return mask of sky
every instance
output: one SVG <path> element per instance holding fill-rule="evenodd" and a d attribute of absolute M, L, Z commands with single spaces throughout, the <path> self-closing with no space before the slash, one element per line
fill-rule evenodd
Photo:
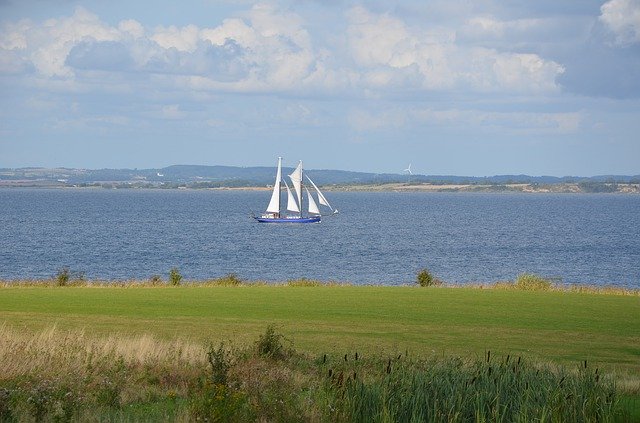
<path fill-rule="evenodd" d="M 407 0 L 403 1 L 277 0 L 258 2 L 241 0 L 131 1 L 117 0 L 0 0 L 0 169 L 31 166 L 90 168 L 158 168 L 174 164 L 275 166 L 278 155 L 290 166 L 303 159 L 307 168 L 400 173 L 411 163 L 414 174 L 488 176 L 500 174 L 571 175 L 640 174 L 640 0 L 510 0 Z"/>

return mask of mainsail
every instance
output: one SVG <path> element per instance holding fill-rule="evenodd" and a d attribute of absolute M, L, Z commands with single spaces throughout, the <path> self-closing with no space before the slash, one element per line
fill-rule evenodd
<path fill-rule="evenodd" d="M 318 215 L 321 214 L 319 209 L 316 203 L 308 189 L 305 186 L 305 190 L 307 194 L 308 200 L 308 209 L 309 213 L 316 214 Z"/>
<path fill-rule="evenodd" d="M 274 185 L 274 187 L 271 199 L 266 211 L 270 213 L 280 213 L 280 195 L 281 173 L 281 167 L 282 159 L 283 158 L 279 157 L 278 162 L 277 173 Z"/>
<path fill-rule="evenodd" d="M 290 189 L 286 182 L 287 181 L 284 181 L 287 192 L 288 197 L 287 206 L 287 210 L 300 213 L 300 209 L 298 206 L 295 199 L 292 194 Z"/>

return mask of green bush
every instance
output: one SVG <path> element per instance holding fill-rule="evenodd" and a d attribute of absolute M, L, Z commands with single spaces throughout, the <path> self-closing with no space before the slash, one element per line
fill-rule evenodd
<path fill-rule="evenodd" d="M 183 278 L 178 269 L 178 268 L 175 267 L 170 270 L 169 275 L 169 283 L 174 286 L 176 286 L 180 285 L 181 281 Z"/>
<path fill-rule="evenodd" d="M 198 390 L 192 395 L 190 407 L 191 415 L 198 421 L 205 421 L 238 422 L 252 420 L 248 415 L 246 395 L 238 388 L 237 384 L 229 384 L 229 371 L 231 367 L 231 355 L 224 347 L 224 343 L 220 343 L 217 349 L 210 345 L 207 354 L 207 359 L 211 368 L 210 378 L 205 379 Z"/>
<path fill-rule="evenodd" d="M 259 356 L 277 359 L 285 358 L 289 353 L 289 352 L 282 343 L 285 339 L 284 335 L 277 333 L 273 325 L 269 325 L 266 329 L 265 333 L 259 336 L 259 338 L 256 343 L 256 350 Z"/>
<path fill-rule="evenodd" d="M 2 422 L 9 421 L 13 421 L 13 415 L 11 409 L 11 391 L 0 387 L 0 421 Z"/>
<path fill-rule="evenodd" d="M 552 285 L 551 280 L 542 277 L 538 275 L 527 273 L 521 273 L 517 278 L 514 285 L 517 289 L 524 290 L 537 291 L 542 290 L 542 291 L 551 289 Z"/>
<path fill-rule="evenodd" d="M 207 358 L 211 368 L 211 379 L 213 384 L 226 386 L 228 383 L 228 372 L 230 368 L 230 360 L 227 352 L 224 347 L 224 343 L 220 343 L 219 347 L 216 350 L 211 344 L 207 353 Z"/>
<path fill-rule="evenodd" d="M 72 272 L 69 267 L 65 266 L 60 268 L 56 274 L 55 279 L 57 286 L 65 286 L 69 285 L 72 281 L 81 282 L 85 280 L 84 272 Z"/>
<path fill-rule="evenodd" d="M 418 272 L 416 279 L 416 283 L 422 287 L 437 286 L 443 283 L 438 279 L 426 268 L 424 268 Z"/>
<path fill-rule="evenodd" d="M 192 394 L 190 402 L 190 413 L 194 421 L 217 422 L 241 422 L 254 420 L 248 414 L 246 397 L 242 392 L 232 389 L 226 385 L 216 384 L 206 381 L 197 391 Z"/>
<path fill-rule="evenodd" d="M 216 280 L 216 284 L 218 285 L 227 286 L 238 286 L 242 284 L 242 281 L 239 276 L 235 273 L 229 273 L 223 277 Z"/>
<path fill-rule="evenodd" d="M 70 280 L 70 270 L 69 268 L 65 266 L 58 270 L 57 274 L 56 275 L 56 282 L 58 286 L 67 286 Z"/>

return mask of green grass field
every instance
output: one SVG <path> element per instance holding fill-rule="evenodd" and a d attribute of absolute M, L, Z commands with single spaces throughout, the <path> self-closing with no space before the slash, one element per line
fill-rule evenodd
<path fill-rule="evenodd" d="M 438 396 L 428 390 L 439 385 L 447 393 L 449 377 L 462 378 L 455 390 L 459 396 L 441 395 L 442 401 L 467 402 L 466 411 L 454 418 L 440 413 L 452 406 L 444 404 L 431 409 L 413 408 L 414 412 L 433 412 L 437 421 L 463 421 L 474 414 L 479 421 L 504 412 L 492 398 L 516 390 L 525 396 L 504 396 L 525 419 L 538 418 L 549 411 L 574 420 L 564 401 L 552 400 L 559 394 L 574 399 L 575 412 L 602 412 L 603 421 L 611 421 L 608 405 L 591 401 L 604 401 L 607 380 L 614 380 L 617 392 L 616 421 L 634 421 L 640 417 L 640 295 L 612 295 L 558 291 L 526 291 L 509 289 L 325 286 L 268 286 L 260 285 L 220 286 L 189 284 L 176 287 L 129 284 L 125 287 L 93 286 L 14 286 L 6 283 L 0 290 L 0 366 L 4 371 L 0 381 L 0 418 L 54 418 L 64 411 L 62 422 L 77 419 L 116 421 L 161 420 L 189 421 L 197 417 L 233 416 L 230 421 L 261 420 L 358 421 L 351 413 L 373 413 L 361 421 L 387 421 L 376 409 L 381 405 L 398 414 L 407 408 L 386 393 L 391 386 L 404 386 L 403 398 L 419 408 Z M 206 345 L 219 345 L 220 340 L 237 349 L 229 356 L 234 364 L 230 376 L 234 383 L 224 387 L 199 384 L 207 372 Z M 253 355 L 255 342 L 271 324 L 301 353 L 279 363 Z M 518 357 L 550 367 L 552 372 L 538 380 L 536 366 L 529 368 L 531 383 L 542 383 L 535 391 L 552 395 L 538 406 L 526 400 L 528 388 L 514 366 Z M 490 377 L 492 366 L 505 372 L 499 379 L 519 378 L 502 386 Z M 419 362 L 399 360 L 407 353 L 417 359 L 438 360 L 424 369 Z M 467 386 L 472 375 L 487 377 L 480 389 Z M 401 373 L 376 374 L 386 361 Z M 328 368 L 340 369 L 340 379 L 326 377 Z M 353 380 L 343 386 L 342 371 L 353 372 Z M 604 385 L 593 385 L 599 379 L 597 368 L 606 373 Z M 578 392 L 562 386 L 566 375 Z M 443 366 L 444 376 L 428 376 Z M 483 400 L 470 401 L 468 395 L 484 395 Z M 357 351 L 362 360 L 357 365 L 352 361 Z M 457 364 L 455 357 L 462 356 L 468 364 Z M 327 413 L 328 402 L 339 411 Z M 350 400 L 340 400 L 345 393 Z"/>
<path fill-rule="evenodd" d="M 230 340 L 241 343 L 253 340 L 269 324 L 274 324 L 295 343 L 297 349 L 314 353 L 329 351 L 391 353 L 408 350 L 416 355 L 447 354 L 482 356 L 487 349 L 497 354 L 522 355 L 565 363 L 587 360 L 608 369 L 640 374 L 640 297 L 633 296 L 596 295 L 561 292 L 528 292 L 509 290 L 448 288 L 426 289 L 407 287 L 272 287 L 268 286 L 214 287 L 181 286 L 172 287 L 89 288 L 83 287 L 21 287 L 0 289 L 0 323 L 33 332 L 54 325 L 61 329 L 83 329 L 92 334 L 149 334 L 168 339 L 177 337 L 195 341 Z"/>

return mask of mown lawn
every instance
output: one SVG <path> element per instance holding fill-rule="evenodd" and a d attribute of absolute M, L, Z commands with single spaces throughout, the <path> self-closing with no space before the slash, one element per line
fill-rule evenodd
<path fill-rule="evenodd" d="M 313 353 L 358 351 L 362 353 L 381 354 L 408 351 L 416 356 L 447 355 L 481 356 L 489 349 L 494 354 L 520 355 L 568 364 L 585 360 L 608 369 L 630 374 L 640 374 L 640 297 L 562 292 L 537 292 L 490 289 L 346 286 L 311 287 L 262 286 L 217 287 L 180 286 L 176 287 L 6 287 L 0 289 L 0 324 L 28 331 L 36 331 L 56 325 L 59 329 L 82 329 L 95 335 L 119 333 L 129 335 L 151 334 L 167 340 L 178 337 L 199 342 L 229 340 L 238 343 L 252 342 L 271 323 L 293 341 L 296 349 Z"/>

